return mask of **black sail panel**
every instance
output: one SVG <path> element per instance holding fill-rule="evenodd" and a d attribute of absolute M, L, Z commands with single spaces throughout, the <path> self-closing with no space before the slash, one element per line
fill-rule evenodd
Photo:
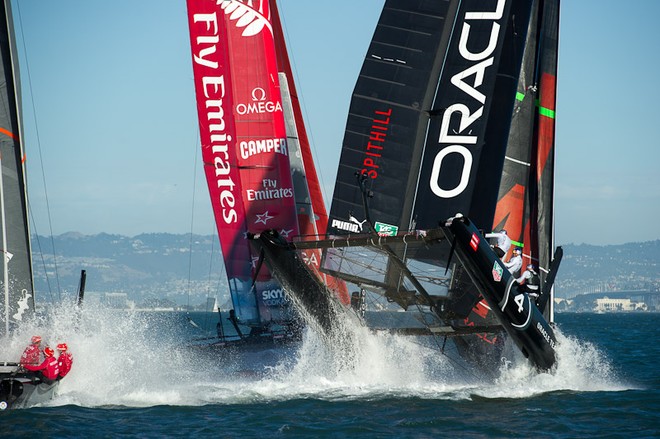
<path fill-rule="evenodd" d="M 533 160 L 532 152 L 534 144 L 536 109 L 536 100 L 538 88 L 537 66 L 538 12 L 538 1 L 536 1 L 530 22 L 518 84 L 507 145 L 499 190 L 497 206 L 492 226 L 492 230 L 506 230 L 514 245 L 523 248 L 524 267 L 537 257 L 538 249 L 532 245 L 530 217 L 530 211 L 536 199 L 536 184 L 530 171 Z M 537 242 L 536 236 L 533 242 Z"/>
<path fill-rule="evenodd" d="M 387 0 L 383 10 L 352 96 L 330 215 L 329 234 L 366 232 L 365 224 L 366 214 L 363 210 L 361 194 L 356 181 L 356 173 L 367 175 L 367 187 L 374 194 L 370 201 L 371 221 L 405 229 L 409 228 L 412 197 L 417 180 L 427 123 L 427 111 L 430 107 L 437 83 L 437 77 L 444 55 L 446 43 L 453 21 L 454 2 L 443 2 L 423 0 Z"/>
<path fill-rule="evenodd" d="M 487 2 L 471 0 L 461 2 L 434 104 L 423 161 L 414 213 L 418 228 L 428 228 L 437 225 L 439 219 L 447 218 L 459 212 L 470 216 L 475 223 L 484 228 L 490 227 L 494 215 L 511 117 L 531 9 L 531 1 L 495 1 Z"/>
<path fill-rule="evenodd" d="M 1 264 L 3 273 L 0 279 L 2 286 L 0 293 L 0 301 L 3 305 L 0 320 L 3 324 L 0 333 L 4 332 L 29 317 L 34 311 L 34 296 L 27 210 L 26 187 L 24 172 L 24 157 L 21 140 L 21 124 L 18 111 L 20 106 L 18 68 L 11 15 L 10 2 L 6 0 L 0 10 L 0 54 L 2 58 L 0 77 L 0 139 L 1 175 L 0 207 L 4 214 L 1 218 L 5 221 L 0 226 L 2 232 L 1 247 L 3 260 Z"/>
<path fill-rule="evenodd" d="M 537 178 L 538 198 L 536 209 L 536 213 L 539 242 L 539 265 L 542 282 L 544 281 L 549 268 L 554 249 L 554 173 L 556 92 L 559 28 L 559 0 L 545 0 L 541 3 L 543 9 L 539 42 L 540 64 L 537 132 L 537 147 L 534 174 Z M 551 321 L 553 318 L 553 301 L 550 300 L 546 311 Z"/>

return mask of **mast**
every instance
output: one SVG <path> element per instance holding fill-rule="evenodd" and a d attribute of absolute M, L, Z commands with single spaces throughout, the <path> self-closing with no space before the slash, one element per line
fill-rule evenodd
<path fill-rule="evenodd" d="M 2 181 L 3 180 L 2 163 L 2 158 L 0 154 L 0 212 L 2 224 L 2 247 L 3 277 L 4 305 L 5 334 L 9 334 L 9 310 L 10 306 L 9 295 L 8 254 L 6 250 L 7 246 L 6 219 L 5 213 L 4 188 Z"/>

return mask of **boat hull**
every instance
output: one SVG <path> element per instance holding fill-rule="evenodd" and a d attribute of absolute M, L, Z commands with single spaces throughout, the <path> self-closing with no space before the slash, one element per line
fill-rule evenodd
<path fill-rule="evenodd" d="M 54 396 L 56 390 L 59 384 L 59 380 L 49 384 L 35 377 L 34 373 L 10 372 L 0 372 L 0 411 L 4 410 L 30 407 L 42 403 L 50 401 Z"/>
<path fill-rule="evenodd" d="M 457 217 L 448 221 L 444 229 L 449 239 L 453 241 L 456 254 L 472 279 L 479 289 L 507 333 L 523 354 L 527 358 L 540 370 L 549 370 L 556 362 L 555 352 L 556 340 L 552 329 L 532 300 L 522 289 L 491 248 L 481 233 L 469 219 L 464 217 Z"/>

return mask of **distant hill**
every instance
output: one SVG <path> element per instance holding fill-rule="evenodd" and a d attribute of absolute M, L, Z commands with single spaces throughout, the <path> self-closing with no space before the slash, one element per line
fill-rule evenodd
<path fill-rule="evenodd" d="M 185 234 L 150 233 L 131 237 L 110 234 L 86 235 L 68 233 L 53 237 L 33 237 L 33 257 L 36 289 L 41 301 L 76 295 L 81 269 L 87 272 L 86 290 L 91 293 L 125 293 L 138 304 L 149 300 L 166 299 L 181 304 L 198 304 L 206 301 L 206 297 L 219 297 L 223 302 L 227 300 L 228 288 L 217 237 Z M 660 240 L 647 242 L 602 246 L 568 244 L 563 246 L 564 256 L 556 283 L 557 296 L 569 298 L 584 292 L 660 288 Z M 53 244 L 58 258 L 53 257 Z"/>
<path fill-rule="evenodd" d="M 563 246 L 564 254 L 556 283 L 557 296 L 570 298 L 581 293 L 603 291 L 647 289 L 660 287 L 660 240 L 645 242 L 616 245 L 596 246 L 583 244 L 579 245 L 570 244 Z"/>
<path fill-rule="evenodd" d="M 205 301 L 207 296 L 211 297 L 227 295 L 228 291 L 222 258 L 217 237 L 185 234 L 180 235 L 160 233 L 146 234 L 130 237 L 108 234 L 86 235 L 68 233 L 53 237 L 33 237 L 33 260 L 37 293 L 45 300 L 57 300 L 66 295 L 74 296 L 78 289 L 81 269 L 87 272 L 86 292 L 94 293 L 125 293 L 138 304 L 149 299 L 167 299 L 180 304 L 195 304 Z M 53 245 L 57 256 L 53 256 Z"/>

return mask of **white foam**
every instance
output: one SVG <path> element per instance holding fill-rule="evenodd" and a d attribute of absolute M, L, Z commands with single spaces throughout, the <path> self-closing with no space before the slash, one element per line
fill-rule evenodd
<path fill-rule="evenodd" d="M 80 315 L 70 306 L 60 306 L 50 311 L 48 318 L 36 322 L 12 339 L 3 355 L 18 358 L 33 333 L 40 333 L 47 343 L 67 342 L 75 358 L 71 373 L 61 383 L 59 392 L 51 405 L 110 406 L 196 405 L 245 403 L 310 397 L 329 400 L 371 399 L 385 397 L 418 397 L 432 399 L 470 399 L 476 396 L 491 398 L 525 398 L 553 391 L 617 391 L 629 388 L 616 377 L 608 359 L 594 345 L 563 335 L 558 329 L 558 365 L 551 373 L 538 373 L 520 356 L 504 366 L 496 379 L 481 378 L 471 371 L 466 372 L 428 343 L 424 344 L 417 338 L 373 333 L 361 326 L 344 328 L 341 341 L 329 342 L 311 330 L 306 330 L 300 347 L 285 357 L 274 350 L 234 358 L 200 354 L 181 348 L 185 318 L 175 313 L 134 313 L 85 307 Z"/>

